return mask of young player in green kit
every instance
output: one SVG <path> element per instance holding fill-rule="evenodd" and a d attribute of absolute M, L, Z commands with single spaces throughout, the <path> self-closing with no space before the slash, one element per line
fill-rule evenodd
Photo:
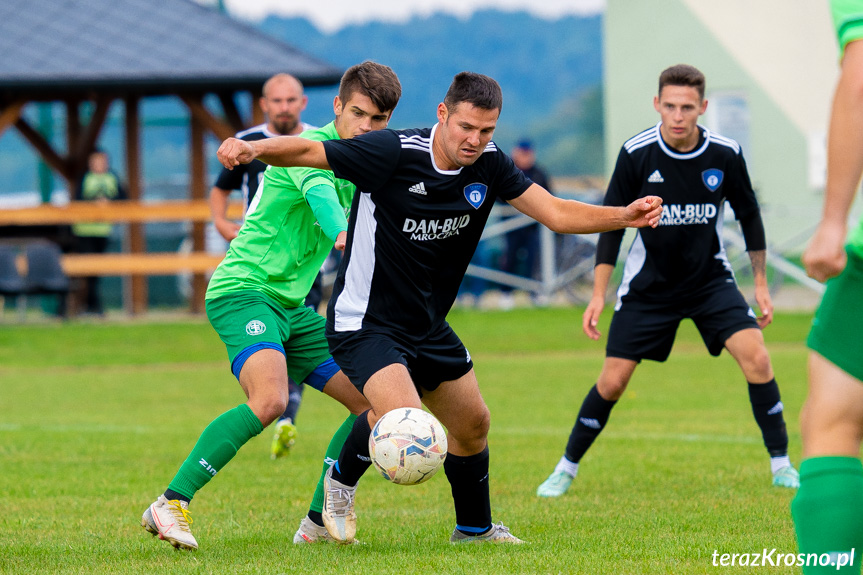
<path fill-rule="evenodd" d="M 822 220 L 801 259 L 808 274 L 819 281 L 826 281 L 826 289 L 814 319 L 807 343 L 809 349 L 809 392 L 800 417 L 804 457 L 800 469 L 800 489 L 791 505 L 800 552 L 807 559 L 802 571 L 807 575 L 838 572 L 860 573 L 863 550 L 863 467 L 860 460 L 861 439 L 863 435 L 863 352 L 859 328 L 863 320 L 863 221 L 848 235 L 849 211 L 858 192 L 863 171 L 863 0 L 832 0 L 831 7 L 841 55 L 841 73 L 833 101 L 827 147 L 827 176 Z"/>
<path fill-rule="evenodd" d="M 284 412 L 288 391 L 288 374 L 343 403 L 352 413 L 332 438 L 326 458 L 336 459 L 357 415 L 370 407 L 367 402 L 337 366 L 328 351 L 324 318 L 302 304 L 327 254 L 333 247 L 344 250 L 347 226 L 345 212 L 350 206 L 356 186 L 335 177 L 331 171 L 302 168 L 271 168 L 266 171 L 260 191 L 256 195 L 237 238 L 231 242 L 227 255 L 211 279 L 206 296 L 207 317 L 227 347 L 232 369 L 249 401 L 222 414 L 210 423 L 164 493 L 143 513 L 142 527 L 178 548 L 196 550 L 198 545 L 189 527 L 191 520 L 188 505 L 194 495 L 232 459 L 240 448 Z M 351 68 L 343 75 L 334 106 L 336 120 L 322 128 L 305 132 L 302 137 L 317 141 L 345 139 L 386 127 L 401 94 L 400 83 L 391 68 L 368 61 Z M 308 516 L 304 518 L 294 539 L 297 544 L 329 539 L 320 516 L 323 494 L 320 481 Z"/>

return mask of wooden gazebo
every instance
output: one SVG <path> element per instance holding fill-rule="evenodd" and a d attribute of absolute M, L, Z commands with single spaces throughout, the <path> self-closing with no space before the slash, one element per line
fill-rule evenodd
<path fill-rule="evenodd" d="M 189 109 L 190 167 L 190 198 L 203 199 L 208 188 L 205 170 L 204 143 L 205 129 L 223 139 L 243 128 L 263 121 L 256 103 L 264 80 L 276 72 L 288 72 L 310 87 L 338 83 L 342 71 L 216 11 L 187 0 L 0 0 L 0 119 L 0 139 L 6 130 L 14 127 L 38 153 L 44 162 L 67 181 L 70 190 L 86 169 L 87 155 L 98 139 L 112 103 L 122 101 L 125 111 L 125 158 L 130 200 L 140 200 L 142 187 L 139 107 L 142 97 L 175 96 Z M 64 102 L 67 140 L 64 150 L 56 149 L 21 115 L 27 104 L 36 102 Z M 146 277 L 132 276 L 132 312 L 146 309 L 147 292 Z M 143 223 L 130 223 L 128 243 L 131 252 L 144 252 Z M 254 97 L 248 121 L 238 108 L 236 94 L 249 91 Z M 204 276 L 198 273 L 193 284 L 193 308 L 199 308 L 204 288 Z M 198 221 L 193 227 L 195 251 L 203 250 L 204 224 Z M 86 122 L 82 121 L 82 105 L 88 102 L 93 112 Z M 212 94 L 220 105 L 205 107 L 204 98 Z"/>

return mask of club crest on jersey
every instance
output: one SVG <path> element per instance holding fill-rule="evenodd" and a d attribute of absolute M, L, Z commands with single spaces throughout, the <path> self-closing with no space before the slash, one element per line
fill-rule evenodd
<path fill-rule="evenodd" d="M 487 194 L 487 185 L 479 183 L 474 183 L 464 187 L 464 195 L 468 202 L 476 209 L 477 209 L 481 206 L 485 199 Z"/>
<path fill-rule="evenodd" d="M 716 169 L 709 169 L 702 172 L 702 178 L 703 182 L 710 192 L 715 192 L 722 183 L 724 174 L 722 170 Z"/>

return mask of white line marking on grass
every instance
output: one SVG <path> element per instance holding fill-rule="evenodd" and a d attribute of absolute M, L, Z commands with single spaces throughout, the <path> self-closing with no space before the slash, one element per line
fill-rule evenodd
<path fill-rule="evenodd" d="M 744 436 L 716 434 L 677 433 L 639 432 L 603 431 L 600 437 L 621 440 L 672 441 L 694 443 L 756 444 L 760 444 L 762 440 L 756 436 Z M 497 427 L 493 426 L 492 431 L 496 434 L 519 436 L 527 435 L 550 436 L 558 437 L 566 434 L 563 429 L 541 428 Z"/>
<path fill-rule="evenodd" d="M 602 436 L 614 439 L 637 440 L 676 441 L 682 442 L 711 443 L 750 444 L 760 444 L 762 440 L 758 437 L 706 434 L 659 433 L 614 432 L 605 432 Z"/>

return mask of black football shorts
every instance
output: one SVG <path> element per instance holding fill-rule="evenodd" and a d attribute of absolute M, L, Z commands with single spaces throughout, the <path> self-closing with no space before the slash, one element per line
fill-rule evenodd
<path fill-rule="evenodd" d="M 351 332 L 327 332 L 329 347 L 336 362 L 354 385 L 361 391 L 369 378 L 382 369 L 393 364 L 402 364 L 408 368 L 414 383 L 422 396 L 422 390 L 433 391 L 443 382 L 455 380 L 468 373 L 473 367 L 469 352 L 447 322 L 419 342 L 401 336 L 395 331 L 377 327 L 367 327 Z"/>
<path fill-rule="evenodd" d="M 710 354 L 716 357 L 720 354 L 730 336 L 743 329 L 758 328 L 755 313 L 746 302 L 734 281 L 723 278 L 712 283 L 688 298 L 673 301 L 659 302 L 627 297 L 614 313 L 609 330 L 606 356 L 633 360 L 639 362 L 644 359 L 662 362 L 668 358 L 681 320 L 689 318 L 693 320 Z"/>

